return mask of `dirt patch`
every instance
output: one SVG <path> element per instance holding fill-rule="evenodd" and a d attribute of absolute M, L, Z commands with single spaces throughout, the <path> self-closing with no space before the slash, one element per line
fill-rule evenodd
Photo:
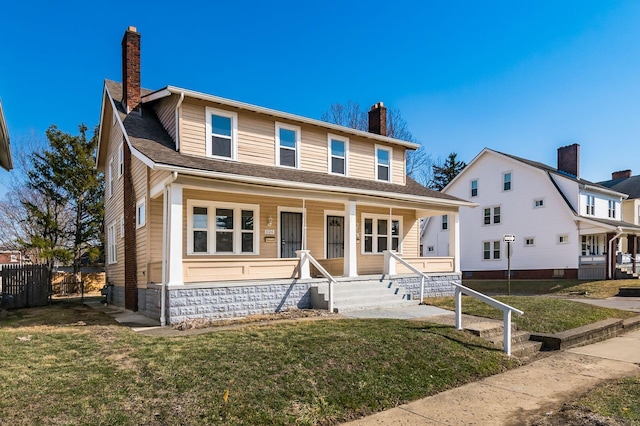
<path fill-rule="evenodd" d="M 325 310 L 307 309 L 289 309 L 274 313 L 258 315 L 254 315 L 242 318 L 218 320 L 210 319 L 196 319 L 181 322 L 172 326 L 173 329 L 181 331 L 208 328 L 215 328 L 249 324 L 287 320 L 310 318 L 318 318 L 335 316 Z"/>
<path fill-rule="evenodd" d="M 618 426 L 629 425 L 630 423 L 607 417 L 592 412 L 580 406 L 569 404 L 565 404 L 559 411 L 536 415 L 531 423 L 532 426 Z"/>

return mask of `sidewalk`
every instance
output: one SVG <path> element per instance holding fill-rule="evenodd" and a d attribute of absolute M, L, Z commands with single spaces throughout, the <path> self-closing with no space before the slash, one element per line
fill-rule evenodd
<path fill-rule="evenodd" d="M 523 425 L 534 413 L 555 411 L 561 407 L 562 403 L 593 388 L 604 380 L 640 375 L 640 330 L 597 343 L 552 354 L 525 366 L 385 411 L 347 424 L 355 425 Z"/>

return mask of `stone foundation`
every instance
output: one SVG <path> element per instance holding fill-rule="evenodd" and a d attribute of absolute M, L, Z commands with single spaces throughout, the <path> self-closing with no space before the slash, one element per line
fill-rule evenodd
<path fill-rule="evenodd" d="M 424 298 L 435 297 L 453 296 L 455 292 L 454 286 L 450 283 L 462 284 L 462 276 L 459 274 L 445 274 L 441 275 L 426 275 L 424 286 Z M 393 282 L 404 289 L 411 294 L 412 299 L 420 300 L 421 278 L 418 276 L 401 276 L 393 279 Z"/>

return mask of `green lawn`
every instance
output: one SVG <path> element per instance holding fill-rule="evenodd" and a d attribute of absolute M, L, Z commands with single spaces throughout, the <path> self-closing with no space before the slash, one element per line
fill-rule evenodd
<path fill-rule="evenodd" d="M 50 307 L 13 312 L 0 320 L 0 423 L 11 424 L 248 424 L 332 424 L 389 408 L 503 371 L 518 364 L 482 340 L 449 327 L 420 322 L 395 320 L 324 320 L 247 326 L 239 330 L 166 338 L 143 336 L 116 324 L 102 314 L 85 307 L 57 304 Z"/>
<path fill-rule="evenodd" d="M 593 298 L 605 298 L 617 295 L 619 287 L 640 287 L 640 280 L 611 280 L 595 281 L 573 280 L 511 280 L 511 295 L 537 295 L 550 294 L 566 296 L 570 296 L 578 294 Z M 508 295 L 508 284 L 506 279 L 502 280 L 470 280 L 464 279 L 463 285 L 486 294 L 495 295 Z"/>

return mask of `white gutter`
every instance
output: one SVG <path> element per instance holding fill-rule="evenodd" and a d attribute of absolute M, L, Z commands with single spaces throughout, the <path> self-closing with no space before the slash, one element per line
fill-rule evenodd
<path fill-rule="evenodd" d="M 609 240 L 608 245 L 609 267 L 608 275 L 608 279 L 612 279 L 612 275 L 613 265 L 611 254 L 612 256 L 612 251 L 613 241 L 617 239 L 624 233 L 622 229 L 623 228 L 617 227 L 616 229 L 617 233 Z"/>
<path fill-rule="evenodd" d="M 163 226 L 162 237 L 163 241 L 162 254 L 162 273 L 161 296 L 161 302 L 160 323 L 162 327 L 166 326 L 166 304 L 167 272 L 167 256 L 168 250 L 167 246 L 168 242 L 167 236 L 168 196 L 168 186 L 178 178 L 178 173 L 173 171 L 171 178 L 165 182 L 163 202 Z"/>
<path fill-rule="evenodd" d="M 184 92 L 180 92 L 180 97 L 176 105 L 175 110 L 175 135 L 176 151 L 180 152 L 180 135 L 179 114 L 179 110 L 184 100 Z"/>

